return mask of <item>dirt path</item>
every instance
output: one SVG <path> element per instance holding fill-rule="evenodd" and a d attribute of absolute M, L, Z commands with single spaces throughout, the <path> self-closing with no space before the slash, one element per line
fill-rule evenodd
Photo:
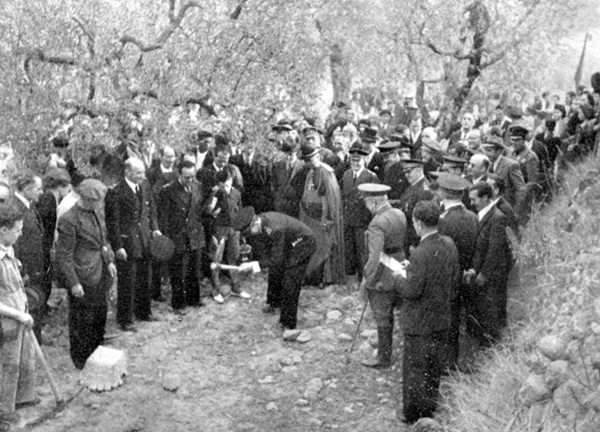
<path fill-rule="evenodd" d="M 282 341 L 277 316 L 262 314 L 267 281 L 260 275 L 254 275 L 244 282 L 244 288 L 254 296 L 250 301 L 231 297 L 221 307 L 210 300 L 205 308 L 188 309 L 188 314 L 181 319 L 172 314 L 165 303 L 153 304 L 155 313 L 162 321 L 154 323 L 138 323 L 138 332 L 134 334 L 123 333 L 111 346 L 127 351 L 129 372 L 122 387 L 106 394 L 82 390 L 63 411 L 32 429 L 39 432 L 70 431 L 86 432 L 97 431 L 174 431 L 241 432 L 337 430 L 344 431 L 404 431 L 395 413 L 401 393 L 399 336 L 396 331 L 394 353 L 396 364 L 390 372 L 377 372 L 362 367 L 356 360 L 373 354 L 368 337 L 375 327 L 367 311 L 352 363 L 346 364 L 346 352 L 360 316 L 361 306 L 355 293 L 342 286 L 334 286 L 321 290 L 307 287 L 301 294 L 298 328 L 310 332 L 311 340 L 305 344 Z M 79 373 L 73 366 L 68 355 L 65 303 L 53 314 L 54 326 L 46 334 L 53 344 L 43 349 L 62 391 L 68 395 L 79 391 L 78 381 Z M 25 418 L 30 420 L 52 409 L 54 401 L 48 384 L 39 371 L 41 405 L 23 412 Z M 311 379 L 318 392 L 304 394 Z M 109 332 L 116 331 L 112 312 L 109 316 Z M 179 387 L 174 392 L 165 390 L 164 385 Z"/>

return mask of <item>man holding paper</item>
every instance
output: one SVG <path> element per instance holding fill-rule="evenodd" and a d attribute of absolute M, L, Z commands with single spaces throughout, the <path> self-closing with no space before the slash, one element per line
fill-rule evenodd
<path fill-rule="evenodd" d="M 361 293 L 366 292 L 378 329 L 378 358 L 374 360 L 367 360 L 362 362 L 363 366 L 379 369 L 389 368 L 392 363 L 392 339 L 394 320 L 394 308 L 401 306 L 401 298 L 394 286 L 393 280 L 394 268 L 400 269 L 400 262 L 404 260 L 404 240 L 406 232 L 406 217 L 401 210 L 393 208 L 389 202 L 387 195 L 391 188 L 387 185 L 367 183 L 358 186 L 367 207 L 374 216 L 365 234 L 365 241 L 368 258 L 364 268 L 361 286 Z"/>

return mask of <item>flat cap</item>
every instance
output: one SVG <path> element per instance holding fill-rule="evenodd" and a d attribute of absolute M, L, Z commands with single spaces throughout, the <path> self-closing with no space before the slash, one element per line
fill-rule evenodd
<path fill-rule="evenodd" d="M 103 200 L 106 193 L 107 188 L 101 181 L 94 179 L 84 179 L 76 189 L 77 193 L 82 197 L 94 200 Z"/>
<path fill-rule="evenodd" d="M 45 179 L 53 180 L 57 182 L 71 183 L 71 179 L 69 173 L 65 169 L 61 168 L 51 168 L 47 170 L 44 176 L 44 180 Z"/>
<path fill-rule="evenodd" d="M 437 183 L 440 187 L 448 190 L 457 191 L 462 191 L 468 189 L 471 185 L 469 181 L 458 175 L 450 173 L 440 173 L 438 176 Z"/>
<path fill-rule="evenodd" d="M 232 224 L 232 228 L 237 231 L 243 231 L 247 229 L 251 224 L 255 216 L 255 209 L 251 206 L 245 207 L 233 217 Z"/>
<path fill-rule="evenodd" d="M 363 198 L 377 196 L 382 196 L 387 195 L 390 190 L 391 192 L 391 187 L 383 184 L 371 183 L 366 183 L 358 185 L 358 190 L 360 191 Z"/>
<path fill-rule="evenodd" d="M 376 142 L 378 137 L 378 131 L 376 128 L 370 127 L 365 127 L 360 137 L 363 142 L 372 143 Z"/>

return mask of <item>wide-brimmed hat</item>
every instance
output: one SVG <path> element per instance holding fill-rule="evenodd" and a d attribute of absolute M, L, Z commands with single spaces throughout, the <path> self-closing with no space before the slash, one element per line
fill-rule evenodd
<path fill-rule="evenodd" d="M 316 146 L 312 143 L 308 142 L 301 144 L 300 150 L 300 154 L 299 158 L 302 159 L 308 159 L 312 157 L 318 153 L 320 149 L 320 147 Z"/>

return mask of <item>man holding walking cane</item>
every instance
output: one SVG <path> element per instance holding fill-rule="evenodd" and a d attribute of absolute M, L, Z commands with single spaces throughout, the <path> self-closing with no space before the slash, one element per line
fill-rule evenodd
<path fill-rule="evenodd" d="M 23 225 L 23 215 L 15 208 L 9 204 L 0 204 L 0 301 L 1 345 L 1 373 L 2 377 L 0 399 L 0 431 L 9 430 L 11 424 L 17 423 L 20 417 L 16 409 L 35 404 L 40 401 L 35 396 L 35 355 L 31 329 L 33 325 L 33 318 L 28 312 L 27 300 L 22 279 L 20 273 L 20 262 L 15 258 L 13 245 L 21 234 Z"/>
<path fill-rule="evenodd" d="M 392 339 L 394 320 L 394 308 L 399 308 L 402 303 L 401 298 L 395 287 L 393 280 L 393 272 L 389 266 L 398 265 L 404 260 L 404 240 L 406 232 L 406 217 L 401 210 L 393 208 L 389 202 L 387 195 L 391 189 L 388 185 L 366 183 L 358 186 L 367 207 L 373 215 L 372 219 L 365 234 L 365 240 L 368 259 L 365 265 L 361 285 L 361 294 L 366 293 L 369 302 L 377 325 L 378 337 L 378 359 L 361 362 L 364 366 L 377 369 L 384 369 L 392 366 Z"/>

